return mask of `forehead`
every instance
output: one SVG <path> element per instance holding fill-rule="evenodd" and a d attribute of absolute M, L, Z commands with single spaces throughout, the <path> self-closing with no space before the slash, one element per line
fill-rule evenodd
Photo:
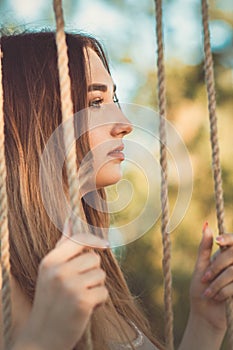
<path fill-rule="evenodd" d="M 95 53 L 93 49 L 89 48 L 88 48 L 84 51 L 84 55 L 86 60 L 86 66 L 87 74 L 88 84 L 95 83 L 103 83 L 103 84 L 112 86 L 113 85 L 113 81 L 110 75 L 107 71 L 98 55 Z"/>

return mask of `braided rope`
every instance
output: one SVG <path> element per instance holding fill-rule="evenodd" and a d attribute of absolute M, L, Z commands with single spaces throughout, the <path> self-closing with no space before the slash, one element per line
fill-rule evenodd
<path fill-rule="evenodd" d="M 220 154 L 218 140 L 217 118 L 216 111 L 216 97 L 214 77 L 213 61 L 212 56 L 210 42 L 208 7 L 207 0 L 202 0 L 202 18 L 204 37 L 205 68 L 205 77 L 208 100 L 209 117 L 210 125 L 210 136 L 212 152 L 212 166 L 213 172 L 215 193 L 216 209 L 217 218 L 219 234 L 225 233 L 224 214 L 224 203 L 222 183 L 221 169 L 220 160 Z M 226 311 L 228 326 L 229 336 L 228 341 L 231 349 L 233 349 L 233 302 L 232 298 L 228 298 L 226 302 Z"/>
<path fill-rule="evenodd" d="M 68 50 L 66 42 L 66 36 L 64 30 L 64 21 L 61 0 L 54 0 L 54 9 L 55 13 L 57 30 L 56 33 L 56 40 L 58 60 L 58 64 L 60 87 L 61 103 L 62 115 L 63 131 L 65 147 L 67 151 L 66 166 L 68 180 L 70 200 L 71 209 L 73 215 L 73 219 L 78 219 L 80 216 L 80 200 L 78 192 L 77 166 L 76 157 L 76 145 L 73 125 L 70 121 L 74 114 L 71 93 L 71 84 L 68 65 Z M 79 231 L 80 227 L 79 220 L 73 220 L 72 225 L 74 233 Z"/>
<path fill-rule="evenodd" d="M 63 132 L 65 146 L 66 150 L 70 149 L 69 154 L 67 151 L 66 166 L 71 207 L 72 211 L 72 224 L 73 232 L 80 232 L 83 226 L 80 224 L 81 212 L 81 205 L 78 190 L 79 187 L 78 182 L 77 170 L 76 151 L 76 145 L 74 131 L 74 127 L 70 122 L 66 122 L 74 115 L 71 93 L 71 82 L 69 74 L 68 59 L 68 50 L 66 42 L 66 36 L 64 30 L 64 21 L 62 5 L 62 0 L 54 0 L 53 4 L 56 21 L 56 40 L 58 60 L 59 79 L 60 83 L 61 105 L 62 112 Z M 84 335 L 86 342 L 86 349 L 89 350 L 93 349 L 91 337 L 91 325 L 89 324 Z"/>
<path fill-rule="evenodd" d="M 6 171 L 5 152 L 4 141 L 5 137 L 4 132 L 4 120 L 3 97 L 2 68 L 2 56 L 3 56 L 0 45 L 0 244 L 1 252 L 0 256 L 1 260 L 2 286 L 2 304 L 3 324 L 3 328 L 5 348 L 8 349 L 10 348 L 12 336 L 12 331 L 11 298 L 10 275 L 10 259 L 9 242 L 8 219 L 8 204 L 7 200 L 6 179 Z"/>
<path fill-rule="evenodd" d="M 171 262 L 171 242 L 169 233 L 167 232 L 167 228 L 169 220 L 168 186 L 167 152 L 166 147 L 167 142 L 166 137 L 166 98 L 165 79 L 164 56 L 162 24 L 162 0 L 155 0 L 156 10 L 156 29 L 158 53 L 157 65 L 158 71 L 158 96 L 160 120 L 159 130 L 160 138 L 160 153 L 161 175 L 161 194 L 162 216 L 162 227 L 161 225 L 163 248 L 163 263 L 164 285 L 164 294 L 165 316 L 165 341 L 167 350 L 174 350 L 173 339 L 173 321 L 172 298 L 172 285 Z"/>

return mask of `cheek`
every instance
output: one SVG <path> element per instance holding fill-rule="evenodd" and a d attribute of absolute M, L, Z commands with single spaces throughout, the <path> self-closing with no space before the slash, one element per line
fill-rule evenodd
<path fill-rule="evenodd" d="M 108 126 L 98 126 L 100 127 L 95 127 L 95 128 L 90 130 L 89 133 L 89 141 L 91 150 L 95 149 L 98 146 L 105 142 L 110 136 L 110 132 L 109 128 L 106 127 Z"/>
<path fill-rule="evenodd" d="M 105 165 L 105 164 L 107 160 L 108 162 L 107 155 L 111 148 L 111 143 L 110 139 L 109 130 L 105 127 L 99 127 L 94 129 L 89 132 L 89 138 L 90 148 L 92 152 L 94 161 L 94 167 L 96 171 Z"/>

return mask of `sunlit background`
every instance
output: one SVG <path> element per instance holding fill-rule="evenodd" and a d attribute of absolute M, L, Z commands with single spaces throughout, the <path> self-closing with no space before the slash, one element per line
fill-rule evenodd
<path fill-rule="evenodd" d="M 192 163 L 194 178 L 194 187 L 190 206 L 183 220 L 172 236 L 173 250 L 172 264 L 174 281 L 175 341 L 179 343 L 188 314 L 188 287 L 195 259 L 203 222 L 208 219 L 212 228 L 217 232 L 211 170 L 207 105 L 204 81 L 200 0 L 166 0 L 164 4 L 164 27 L 168 106 L 168 117 L 182 137 L 187 147 Z M 156 53 L 154 0 L 137 1 L 133 0 L 63 0 L 66 26 L 67 31 L 83 31 L 92 34 L 98 38 L 107 50 L 113 77 L 117 85 L 118 96 L 122 102 L 139 104 L 157 110 L 156 84 Z M 233 161 L 232 121 L 233 115 L 233 0 L 210 0 L 210 24 L 211 42 L 214 59 L 219 123 L 219 135 L 224 184 L 227 230 L 233 232 Z M 159 337 L 163 338 L 163 292 L 161 270 L 161 244 L 159 225 L 155 225 L 144 237 L 117 252 L 123 268 L 127 275 L 129 285 L 133 293 L 140 296 L 144 308 L 151 322 L 152 327 Z M 0 22 L 3 27 L 8 27 L 11 31 L 36 30 L 55 27 L 51 0 L 0 0 Z M 170 184 L 169 191 L 171 207 L 176 199 L 177 189 L 170 174 Z M 140 185 L 140 179 L 134 174 L 129 172 L 128 177 L 136 187 Z M 137 198 L 140 203 L 140 192 Z M 128 211 L 129 217 L 134 214 Z M 124 221 L 124 216 L 119 219 Z"/>
<path fill-rule="evenodd" d="M 106 47 L 112 64 L 112 70 L 118 85 L 119 96 L 127 103 L 136 94 L 138 87 L 143 85 L 146 78 L 144 72 L 155 68 L 155 54 L 156 48 L 155 37 L 154 4 L 153 0 L 136 1 L 130 0 L 101 0 L 97 1 L 91 0 L 87 1 L 81 0 L 64 0 L 64 10 L 67 30 L 74 31 L 80 30 L 97 36 Z M 167 60 L 176 59 L 185 64 L 196 65 L 203 60 L 201 31 L 200 0 L 172 0 L 164 2 L 164 25 L 166 52 Z M 27 0 L 1 0 L 0 9 L 0 20 L 2 25 L 9 25 L 19 29 L 29 28 L 31 29 L 54 28 L 54 18 L 52 10 L 52 1 L 44 0 L 35 1 Z M 212 1 L 216 13 L 224 14 L 224 18 L 213 18 L 210 23 L 210 28 L 212 36 L 212 50 L 220 55 L 222 51 L 229 51 L 227 57 L 222 57 L 221 63 L 226 66 L 233 66 L 232 43 L 233 38 L 232 29 L 232 18 L 233 2 L 229 0 Z"/>

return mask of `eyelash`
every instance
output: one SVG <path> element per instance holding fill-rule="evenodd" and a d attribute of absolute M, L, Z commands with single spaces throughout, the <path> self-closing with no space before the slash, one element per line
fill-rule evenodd
<path fill-rule="evenodd" d="M 98 98 L 89 102 L 89 107 L 97 108 L 101 108 L 101 104 L 103 104 L 104 100 L 103 98 Z M 119 104 L 119 101 L 116 95 L 114 95 L 113 98 L 113 102 L 117 104 Z"/>
<path fill-rule="evenodd" d="M 114 94 L 113 98 L 113 102 L 117 104 L 119 104 L 119 100 L 116 94 Z"/>
<path fill-rule="evenodd" d="M 89 102 L 89 107 L 98 108 L 100 108 L 102 103 L 103 103 L 104 100 L 102 98 L 98 98 L 98 99 L 93 100 Z"/>

